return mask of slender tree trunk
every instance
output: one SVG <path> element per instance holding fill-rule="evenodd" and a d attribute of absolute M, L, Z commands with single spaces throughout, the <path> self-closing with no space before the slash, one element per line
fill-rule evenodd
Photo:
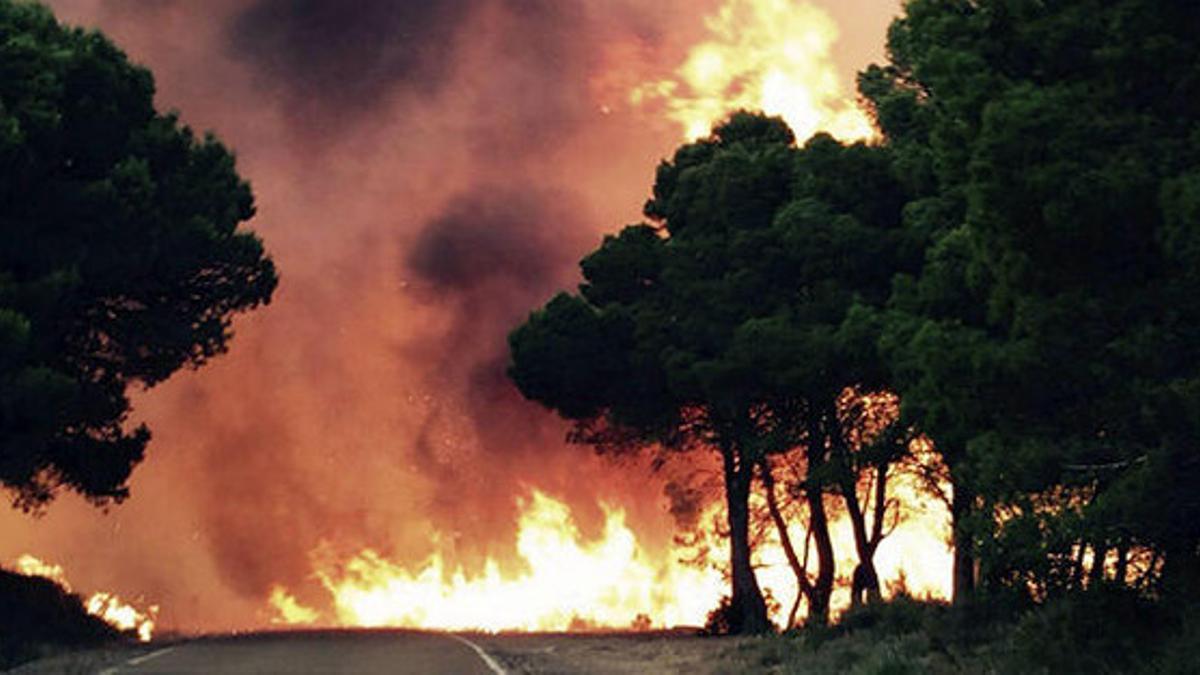
<path fill-rule="evenodd" d="M 852 465 L 849 448 L 845 447 L 841 434 L 841 428 L 834 411 L 830 411 L 827 415 L 828 424 L 832 427 L 830 434 L 834 447 L 834 455 L 837 462 L 838 486 L 847 509 L 847 514 L 851 522 L 858 562 L 853 572 L 851 582 L 851 606 L 860 606 L 863 602 L 878 600 L 881 594 L 878 577 L 873 561 L 874 546 L 867 531 L 865 516 L 857 491 L 857 474 Z"/>
<path fill-rule="evenodd" d="M 874 571 L 873 559 L 879 545 L 883 541 L 885 520 L 887 513 L 887 493 L 889 464 L 885 462 L 876 465 L 876 475 L 872 530 L 869 543 L 869 553 L 872 564 L 872 570 Z M 872 589 L 868 589 L 868 602 L 875 602 L 881 600 L 880 586 L 878 577 L 876 574 L 873 589 L 874 597 L 871 596 Z"/>
<path fill-rule="evenodd" d="M 804 488 L 810 514 L 810 528 L 816 548 L 818 567 L 815 582 L 813 582 L 807 621 L 821 626 L 829 623 L 830 602 L 835 574 L 835 560 L 828 520 L 823 501 L 823 487 L 810 479 L 812 475 L 819 472 L 826 463 L 828 458 L 827 439 L 819 422 L 814 421 L 809 424 L 806 452 L 809 477 L 809 484 Z"/>
<path fill-rule="evenodd" d="M 853 480 L 844 477 L 840 483 L 844 502 L 846 503 L 848 516 L 851 521 L 858 561 L 852 575 L 851 600 L 852 606 L 860 606 L 864 601 L 866 596 L 872 595 L 872 586 L 876 597 L 879 593 L 877 576 L 875 572 L 866 531 L 865 519 Z"/>
<path fill-rule="evenodd" d="M 783 629 L 788 629 L 792 627 L 802 597 L 808 596 L 811 592 L 806 570 L 796 553 L 784 518 L 778 504 L 775 492 L 775 480 L 768 460 L 764 458 L 759 461 L 760 474 L 762 479 L 770 515 L 779 534 L 781 545 L 790 566 L 797 580 L 797 595 L 788 618 L 788 623 Z"/>
<path fill-rule="evenodd" d="M 971 538 L 965 531 L 965 522 L 973 507 L 974 497 L 973 491 L 962 485 L 962 481 L 954 481 L 951 509 L 952 520 L 954 557 L 953 562 L 953 603 L 960 604 L 976 591 L 975 557 Z"/>
<path fill-rule="evenodd" d="M 732 632 L 739 634 L 760 634 L 772 630 L 767 615 L 765 601 L 752 566 L 749 541 L 749 510 L 748 499 L 753 477 L 754 466 L 744 461 L 734 447 L 723 447 L 722 451 L 725 478 L 728 518 L 730 533 L 730 553 L 732 582 L 731 611 Z"/>
<path fill-rule="evenodd" d="M 1093 547 L 1093 559 L 1089 574 L 1088 586 L 1094 588 L 1104 582 L 1105 576 L 1105 560 L 1109 550 L 1106 544 L 1102 543 L 1096 543 Z"/>
<path fill-rule="evenodd" d="M 818 558 L 818 566 L 817 575 L 810 601 L 808 621 L 820 625 L 827 625 L 829 621 L 830 599 L 834 578 L 834 556 L 832 543 L 822 497 L 822 491 L 818 489 L 808 489 L 807 496 L 810 512 L 810 521 Z"/>
<path fill-rule="evenodd" d="M 1129 546 L 1127 541 L 1124 537 L 1118 542 L 1117 559 L 1115 569 L 1115 582 L 1121 587 L 1126 586 L 1127 582 L 1128 558 Z"/>

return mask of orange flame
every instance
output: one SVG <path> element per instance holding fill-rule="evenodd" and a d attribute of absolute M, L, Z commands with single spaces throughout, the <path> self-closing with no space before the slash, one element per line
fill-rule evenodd
<path fill-rule="evenodd" d="M 315 574 L 332 597 L 333 624 L 372 627 L 390 626 L 469 630 L 559 631 L 586 628 L 644 628 L 701 625 L 729 585 L 713 566 L 700 567 L 680 561 L 693 557 L 695 542 L 677 546 L 666 555 L 652 556 L 639 544 L 621 509 L 604 504 L 605 527 L 596 541 L 584 541 L 566 504 L 536 490 L 522 503 L 517 538 L 517 552 L 529 571 L 514 577 L 505 577 L 497 560 L 489 559 L 481 575 L 469 577 L 436 553 L 415 572 L 367 548 L 342 563 L 317 563 Z M 950 596 L 950 557 L 945 544 L 948 531 L 943 507 L 912 513 L 880 547 L 876 561 L 882 580 L 904 579 L 908 592 L 942 598 Z M 769 540 L 755 552 L 760 584 L 785 606 L 796 593 L 796 582 L 777 542 Z M 321 617 L 317 611 L 300 605 L 285 588 L 275 586 L 268 603 L 275 610 L 274 624 L 312 624 Z M 841 571 L 853 568 L 853 538 L 845 519 L 833 525 Z M 897 497 L 927 503 L 913 484 L 896 481 Z M 722 553 L 724 545 L 713 531 L 706 533 L 703 543 Z M 709 506 L 702 523 L 721 519 L 721 503 Z M 848 590 L 843 589 L 835 599 L 839 609 L 849 604 Z M 794 540 L 803 541 L 802 523 L 795 523 Z M 773 617 L 782 624 L 787 608 L 779 606 Z M 325 550 L 313 554 L 314 561 L 330 560 Z"/>
<path fill-rule="evenodd" d="M 646 82 L 634 88 L 628 96 L 634 106 L 658 101 L 665 104 L 668 116 L 682 125 L 685 139 L 690 140 L 706 136 L 714 124 L 736 109 L 755 109 L 783 117 L 801 141 L 822 129 L 843 140 L 866 139 L 875 133 L 867 117 L 842 90 L 831 56 L 831 49 L 838 36 L 838 27 L 829 15 L 814 5 L 786 0 L 728 0 L 716 13 L 705 18 L 709 39 L 693 47 L 673 79 Z"/>
<path fill-rule="evenodd" d="M 276 616 L 271 619 L 271 623 L 291 625 L 307 625 L 315 623 L 320 617 L 320 613 L 316 610 L 303 605 L 292 595 L 281 586 L 274 586 L 271 591 L 268 602 L 276 612 Z"/>
<path fill-rule="evenodd" d="M 114 593 L 102 591 L 91 594 L 83 604 L 86 611 L 122 631 L 134 631 L 141 642 L 147 642 L 151 640 L 159 607 L 155 605 L 148 606 L 144 611 L 124 601 Z M 61 566 L 45 562 L 30 554 L 23 554 L 16 559 L 13 566 L 17 573 L 27 576 L 35 576 L 50 579 L 71 593 L 71 587 Z"/>
<path fill-rule="evenodd" d="M 440 554 L 431 556 L 416 574 L 367 548 L 336 569 L 317 569 L 317 576 L 332 595 L 338 624 L 484 630 L 565 630 L 583 627 L 644 627 L 701 623 L 724 585 L 719 573 L 688 567 L 669 556 L 662 560 L 648 555 L 626 523 L 624 511 L 606 505 L 603 535 L 595 542 L 584 541 L 566 504 L 535 490 L 529 500 L 523 500 L 516 549 L 529 571 L 515 578 L 505 578 L 496 559 L 488 559 L 483 574 L 472 578 L 450 567 Z M 281 622 L 290 622 L 283 590 L 271 600 Z"/>

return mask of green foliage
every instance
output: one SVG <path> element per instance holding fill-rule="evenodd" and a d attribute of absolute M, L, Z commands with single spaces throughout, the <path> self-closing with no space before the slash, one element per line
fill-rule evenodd
<path fill-rule="evenodd" d="M 1104 590 L 1083 593 L 1051 602 L 1026 614 L 1016 625 L 1011 637 L 1010 671 L 1030 673 L 1065 673 L 1130 672 L 1160 638 L 1168 627 L 1160 609 L 1129 592 Z"/>
<path fill-rule="evenodd" d="M 255 213 L 250 188 L 235 172 L 233 156 L 210 135 L 199 139 L 174 116 L 155 112 L 153 78 L 98 32 L 61 27 L 48 10 L 33 3 L 0 1 L 0 260 L 0 480 L 23 508 L 37 508 L 50 501 L 61 487 L 74 490 L 98 505 L 125 498 L 129 474 L 142 457 L 150 434 L 145 427 L 126 428 L 129 385 L 153 386 L 184 366 L 198 367 L 227 348 L 232 314 L 268 302 L 277 282 L 274 267 L 256 236 L 237 227 Z"/>
<path fill-rule="evenodd" d="M 584 279 L 577 295 L 559 295 L 510 334 L 511 377 L 524 394 L 578 423 L 576 438 L 606 448 L 656 444 L 667 449 L 714 448 L 724 455 L 732 518 L 738 518 L 761 457 L 810 443 L 813 469 L 830 453 L 812 432 L 841 437 L 835 402 L 848 386 L 881 386 L 885 374 L 876 345 L 881 324 L 865 307 L 881 307 L 888 297 L 893 273 L 918 269 L 926 234 L 902 227 L 906 190 L 894 174 L 888 149 L 862 143 L 846 145 L 820 134 L 799 148 L 781 120 L 742 112 L 717 125 L 710 137 L 684 146 L 660 166 L 645 213 L 654 223 L 633 225 L 609 237 L 580 263 Z M 811 490 L 822 491 L 830 479 L 814 472 Z M 832 583 L 832 555 L 827 555 L 825 583 Z M 742 607 L 735 591 L 731 613 Z M 745 555 L 746 542 L 733 545 Z"/>
<path fill-rule="evenodd" d="M 859 86 L 916 197 L 904 207 L 905 225 L 933 235 L 921 272 L 896 278 L 880 342 L 908 420 L 933 437 L 962 491 L 978 496 L 975 518 L 962 520 L 959 545 L 979 545 L 986 582 L 1050 591 L 1080 587 L 1081 575 L 1069 571 L 1072 547 L 1148 546 L 1174 557 L 1186 585 L 1196 586 L 1200 465 L 1195 461 L 1198 323 L 1196 169 L 1200 160 L 1200 54 L 1190 27 L 1200 23 L 1195 3 L 1073 1 L 1054 3 L 911 0 L 889 32 L 889 63 L 863 72 Z"/>
<path fill-rule="evenodd" d="M 838 622 L 839 628 L 848 632 L 869 630 L 879 635 L 903 635 L 913 633 L 925 628 L 934 621 L 939 613 L 946 611 L 945 604 L 933 601 L 921 601 L 907 595 L 901 594 L 883 603 L 870 603 L 851 608 L 844 612 Z"/>
<path fill-rule="evenodd" d="M 954 605 L 924 602 L 901 596 L 878 606 L 853 609 L 843 615 L 836 626 L 741 642 L 724 654 L 720 672 L 843 673 L 997 673 L 1008 674 L 1067 673 L 1195 673 L 1197 641 L 1194 609 L 1178 618 L 1133 593 L 1109 588 L 1075 595 L 1035 607 L 1019 604 L 1014 596 L 977 597 Z"/>

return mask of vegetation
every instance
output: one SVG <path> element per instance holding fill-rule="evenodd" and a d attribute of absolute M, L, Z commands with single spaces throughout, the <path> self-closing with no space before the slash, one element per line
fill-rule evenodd
<path fill-rule="evenodd" d="M 1012 633 L 1029 646 L 1052 634 L 1088 653 L 1088 613 L 1115 618 L 1162 610 L 1162 626 L 1191 626 L 1181 618 L 1200 590 L 1200 155 L 1200 49 L 1190 28 L 1200 24 L 1200 5 L 1155 1 L 910 0 L 888 33 L 888 62 L 863 71 L 858 86 L 881 135 L 875 143 L 846 145 L 820 134 L 797 148 L 782 121 L 740 112 L 660 166 L 644 223 L 628 227 L 583 260 L 579 293 L 559 295 L 512 333 L 512 377 L 524 394 L 576 422 L 575 438 L 608 451 L 648 445 L 667 451 L 713 449 L 723 461 L 731 546 L 732 596 L 714 616 L 732 632 L 764 631 L 763 600 L 750 565 L 746 502 L 758 467 L 770 487 L 769 457 L 799 450 L 805 471 L 794 489 L 808 497 L 807 527 L 818 551 L 816 578 L 801 577 L 811 625 L 825 624 L 834 570 L 823 497 L 838 495 L 852 518 L 859 561 L 854 584 L 878 600 L 871 555 L 878 542 L 856 495 L 860 472 L 874 470 L 880 481 L 914 438 L 928 438 L 947 472 L 955 541 L 955 601 L 969 608 L 982 601 L 1027 608 Z M 902 418 L 868 443 L 837 403 L 848 392 L 898 394 Z M 1107 645 L 1119 651 L 1134 644 L 1116 638 Z"/>
<path fill-rule="evenodd" d="M 1169 617 L 1152 603 L 1127 592 L 1109 590 L 1084 592 L 1021 610 L 1008 598 L 973 598 L 957 605 L 918 601 L 902 594 L 888 602 L 859 607 L 844 614 L 837 626 L 821 630 L 807 629 L 740 643 L 726 651 L 715 672 L 832 673 L 886 674 L 918 673 L 1077 674 L 1104 673 L 1194 673 L 1196 649 L 1194 619 L 1182 623 Z"/>
<path fill-rule="evenodd" d="M 134 65 L 100 33 L 60 26 L 49 11 L 38 4 L 0 0 L 0 484 L 12 493 L 17 507 L 41 509 L 64 487 L 101 506 L 127 497 L 130 472 L 143 457 L 150 434 L 146 427 L 127 428 L 129 386 L 154 386 L 184 366 L 198 367 L 228 347 L 231 316 L 269 301 L 277 281 L 274 267 L 256 236 L 237 227 L 255 213 L 250 187 L 236 174 L 232 155 L 210 135 L 199 139 L 172 114 L 159 114 L 153 107 L 154 83 L 149 72 Z"/>
<path fill-rule="evenodd" d="M 55 647 L 80 647 L 93 646 L 120 640 L 122 636 L 117 629 L 104 621 L 87 613 L 80 598 L 66 591 L 54 581 L 43 577 L 27 576 L 0 569 L 0 597 L 3 601 L 3 609 L 0 613 L 0 668 L 8 668 L 18 663 L 39 656 L 42 650 Z"/>

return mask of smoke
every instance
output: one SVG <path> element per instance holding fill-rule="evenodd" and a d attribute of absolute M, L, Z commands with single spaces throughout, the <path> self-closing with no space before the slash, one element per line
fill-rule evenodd
<path fill-rule="evenodd" d="M 325 609 L 330 599 L 312 575 L 314 555 L 349 555 L 370 547 L 400 564 L 417 566 L 436 550 L 470 574 L 491 556 L 512 570 L 517 501 L 536 489 L 568 502 L 583 534 L 596 535 L 603 523 L 602 501 L 623 505 L 630 526 L 649 549 L 669 545 L 674 522 L 663 501 L 663 478 L 650 476 L 640 458 L 620 467 L 564 442 L 566 425 L 519 395 L 505 377 L 508 332 L 536 306 L 577 282 L 577 261 L 608 232 L 637 217 L 659 159 L 673 150 L 678 132 L 672 122 L 624 105 L 631 85 L 674 67 L 702 29 L 693 2 L 640 3 L 633 0 L 209 0 L 52 0 L 50 4 L 68 21 L 100 27 L 157 76 L 159 108 L 177 110 L 196 129 L 213 128 L 238 153 L 239 169 L 254 185 L 260 215 L 253 221 L 283 273 L 273 305 L 237 320 L 230 352 L 196 372 L 185 372 L 135 399 L 134 422 L 147 421 L 154 434 L 146 460 L 134 473 L 131 499 L 107 515 L 64 497 L 37 521 L 0 511 L 0 559 L 28 552 L 62 563 L 81 590 L 103 588 L 163 605 L 159 623 L 167 629 L 208 630 L 257 627 L 270 621 L 264 602 L 275 584 L 289 587 L 303 604 Z"/>
<path fill-rule="evenodd" d="M 236 12 L 228 27 L 229 44 L 234 55 L 254 65 L 260 81 L 287 94 L 291 105 L 328 112 L 361 111 L 377 105 L 382 97 L 409 94 L 428 95 L 444 84 L 451 69 L 460 26 L 478 0 L 441 0 L 434 2 L 415 0 L 359 0 L 349 5 L 341 0 L 259 0 Z"/>
<path fill-rule="evenodd" d="M 470 293 L 491 282 L 510 283 L 522 289 L 542 290 L 573 262 L 571 255 L 587 244 L 580 237 L 580 214 L 567 207 L 567 195 L 493 186 L 480 186 L 469 192 L 452 197 L 446 210 L 428 222 L 408 249 L 406 266 L 419 279 L 430 284 L 432 292 Z"/>

